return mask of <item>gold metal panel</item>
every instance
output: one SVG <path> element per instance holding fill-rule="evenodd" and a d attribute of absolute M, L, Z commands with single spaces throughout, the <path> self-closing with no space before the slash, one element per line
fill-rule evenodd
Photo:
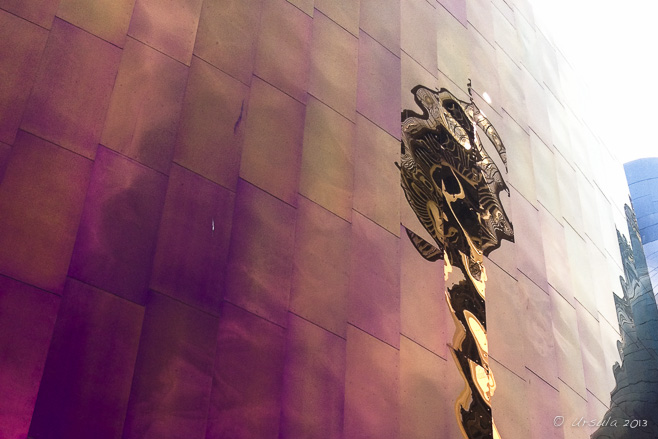
<path fill-rule="evenodd" d="M 266 0 L 264 4 L 256 53 L 254 73 L 258 76 L 301 102 L 305 102 L 308 83 L 309 61 L 309 55 L 312 19 L 304 13 L 285 0 Z"/>
<path fill-rule="evenodd" d="M 310 97 L 306 109 L 304 136 L 300 176 L 299 193 L 303 195 L 348 221 L 352 218 L 352 197 L 354 166 L 354 124 L 319 101 Z"/>
<path fill-rule="evenodd" d="M 61 0 L 56 16 L 61 18 L 99 37 L 120 47 L 124 46 L 134 6 L 136 0 Z"/>
<path fill-rule="evenodd" d="M 240 176 L 253 184 L 292 205 L 296 203 L 304 121 L 304 105 L 262 80 L 255 78 L 251 88 L 248 114 L 246 121 L 244 145 L 240 167 Z"/>
<path fill-rule="evenodd" d="M 175 162 L 192 171 L 231 190 L 235 190 L 238 177 L 248 103 L 249 88 L 237 80 L 197 57 L 193 57 L 191 64 L 178 130 L 174 158 Z"/>
<path fill-rule="evenodd" d="M 321 13 L 314 15 L 311 49 L 309 81 L 308 92 L 345 117 L 353 121 L 355 120 L 357 84 L 358 58 L 358 39 Z"/>
<path fill-rule="evenodd" d="M 263 7 L 263 0 L 207 0 L 203 2 L 194 49 L 194 54 L 245 84 L 250 84 L 254 65 L 254 60 L 258 35 L 256 31 L 260 25 L 261 12 Z"/>
<path fill-rule="evenodd" d="M 167 173 L 170 166 L 189 69 L 184 65 L 130 37 L 126 42 L 101 139 L 102 144 L 161 172 Z"/>
<path fill-rule="evenodd" d="M 437 39 L 441 39 L 442 33 L 437 34 L 438 28 L 437 23 L 435 6 L 424 0 L 406 0 L 401 3 L 401 49 L 418 63 L 433 76 L 436 76 L 438 67 L 437 62 Z M 439 35 L 435 39 L 433 35 Z"/>
<path fill-rule="evenodd" d="M 315 7 L 320 11 L 349 32 L 356 36 L 359 34 L 359 15 L 360 9 L 359 0 L 315 0 Z"/>
<path fill-rule="evenodd" d="M 136 0 L 128 34 L 168 55 L 184 64 L 189 65 L 191 60 L 201 11 L 202 0 L 184 0 L 173 2 L 164 2 L 157 0 Z"/>
<path fill-rule="evenodd" d="M 385 47 L 394 54 L 400 56 L 400 0 L 360 0 L 360 6 L 359 25 L 361 29 Z"/>
<path fill-rule="evenodd" d="M 357 115 L 356 124 L 356 136 L 354 154 L 354 191 L 353 208 L 394 234 L 399 234 L 400 212 L 400 198 L 401 194 L 399 172 L 394 164 L 399 158 L 399 141 L 361 115 Z"/>

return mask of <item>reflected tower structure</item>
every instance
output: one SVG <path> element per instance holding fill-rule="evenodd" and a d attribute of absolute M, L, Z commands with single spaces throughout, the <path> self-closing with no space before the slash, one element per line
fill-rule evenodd
<path fill-rule="evenodd" d="M 638 226 L 646 260 L 652 287 L 654 287 L 654 298 L 658 293 L 655 288 L 658 282 L 658 158 L 654 157 L 635 160 L 624 164 L 624 168 L 629 187 L 633 208 L 636 213 Z"/>
<path fill-rule="evenodd" d="M 474 103 L 461 101 L 446 89 L 433 91 L 423 86 L 413 88 L 416 103 L 422 110 L 422 116 L 406 109 L 402 114 L 402 136 L 401 181 L 407 201 L 425 229 L 434 240 L 434 246 L 407 228 L 407 234 L 421 255 L 429 261 L 445 259 L 446 298 L 456 327 L 450 350 L 465 382 L 465 387 L 455 405 L 455 413 L 464 438 L 500 438 L 491 411 L 491 400 L 496 386 L 494 377 L 489 365 L 485 303 L 487 277 L 482 258 L 499 247 L 502 239 L 513 241 L 513 228 L 500 202 L 499 195 L 502 190 L 508 190 L 499 170 L 482 145 L 476 127 L 480 128 L 491 142 L 506 166 L 505 148 L 496 130 Z M 457 273 L 451 274 L 453 267 L 457 269 Z"/>
<path fill-rule="evenodd" d="M 624 205 L 630 238 L 628 239 L 617 231 L 624 272 L 624 277 L 619 276 L 624 297 L 614 296 L 621 336 L 618 346 L 621 362 L 613 366 L 616 385 L 611 394 L 611 405 L 605 416 L 609 421 L 592 435 L 592 439 L 655 438 L 658 431 L 658 358 L 658 310 L 654 300 L 645 257 L 640 237 L 640 232 L 634 211 L 629 205 Z"/>

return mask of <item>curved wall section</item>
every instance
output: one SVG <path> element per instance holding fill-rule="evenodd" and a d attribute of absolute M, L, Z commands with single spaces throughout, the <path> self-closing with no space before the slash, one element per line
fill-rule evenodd
<path fill-rule="evenodd" d="M 658 283 L 658 157 L 634 160 L 623 165 L 624 166 L 634 210 L 635 210 L 649 273 L 655 296 L 657 294 L 656 287 Z"/>

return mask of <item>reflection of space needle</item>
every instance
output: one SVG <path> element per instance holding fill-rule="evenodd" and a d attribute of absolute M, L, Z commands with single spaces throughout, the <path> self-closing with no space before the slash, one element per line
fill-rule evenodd
<path fill-rule="evenodd" d="M 407 228 L 407 233 L 415 247 L 424 258 L 431 261 L 445 259 L 444 276 L 448 281 L 454 266 L 463 274 L 461 280 L 447 288 L 445 294 L 455 325 L 451 353 L 466 385 L 455 403 L 455 412 L 462 435 L 467 439 L 500 437 L 491 416 L 491 401 L 496 385 L 489 363 L 485 310 L 486 271 L 483 265 L 483 257 L 500 246 L 502 238 L 513 241 L 512 225 L 502 207 L 499 197 L 500 192 L 508 189 L 497 167 L 480 142 L 477 131 L 478 126 L 491 141 L 506 167 L 505 148 L 496 130 L 474 102 L 472 92 L 472 82 L 468 81 L 469 102 L 461 101 L 445 89 L 434 91 L 422 86 L 415 87 L 412 91 L 422 114 L 406 110 L 402 112 L 402 154 L 400 168 L 402 186 L 408 203 L 434 242 L 431 244 Z"/>

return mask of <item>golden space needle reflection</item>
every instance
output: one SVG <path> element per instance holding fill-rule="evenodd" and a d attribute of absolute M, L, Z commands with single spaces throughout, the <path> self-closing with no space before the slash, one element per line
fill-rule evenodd
<path fill-rule="evenodd" d="M 510 194 L 498 168 L 484 149 L 478 134 L 478 127 L 492 143 L 507 169 L 505 148 L 495 128 L 473 102 L 470 79 L 468 85 L 470 102 L 461 101 L 446 89 L 435 91 L 420 85 L 411 89 L 422 115 L 406 109 L 402 113 L 402 153 L 400 166 L 401 182 L 407 201 L 423 226 L 435 242 L 431 244 L 407 228 L 407 234 L 419 253 L 427 260 L 434 261 L 441 259 L 445 260 L 446 296 L 456 328 L 451 347 L 453 357 L 465 382 L 465 388 L 456 400 L 455 413 L 464 437 L 469 439 L 500 438 L 492 418 L 491 401 L 496 385 L 489 364 L 485 309 L 486 290 L 485 283 L 487 279 L 483 258 L 499 247 L 503 238 L 513 242 L 513 227 L 501 205 L 499 194 L 504 190 Z"/>

